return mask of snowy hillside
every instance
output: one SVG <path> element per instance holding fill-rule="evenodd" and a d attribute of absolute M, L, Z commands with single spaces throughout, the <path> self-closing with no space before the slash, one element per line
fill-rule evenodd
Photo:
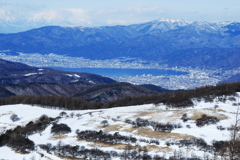
<path fill-rule="evenodd" d="M 173 109 L 161 104 L 156 105 L 152 104 L 126 107 L 119 107 L 110 109 L 94 110 L 77 110 L 73 111 L 59 110 L 54 110 L 35 106 L 18 104 L 14 105 L 0 106 L 0 129 L 3 134 L 7 130 L 16 128 L 18 126 L 24 126 L 33 122 L 39 121 L 39 117 L 43 115 L 54 118 L 60 116 L 61 111 L 67 114 L 62 114 L 55 123 L 51 122 L 42 132 L 37 132 L 27 137 L 34 142 L 35 146 L 34 150 L 24 154 L 17 152 L 6 146 L 0 147 L 0 159 L 14 160 L 29 159 L 53 160 L 70 159 L 71 156 L 67 151 L 64 157 L 58 156 L 57 151 L 53 151 L 47 152 L 38 146 L 44 144 L 51 144 L 51 146 L 62 145 L 79 146 L 79 152 L 88 149 L 99 149 L 105 152 L 111 153 L 112 159 L 120 159 L 119 156 L 114 155 L 115 152 L 119 154 L 123 153 L 126 149 L 129 143 L 131 146 L 131 150 L 137 150 L 139 146 L 146 148 L 144 152 L 153 157 L 157 155 L 167 158 L 181 152 L 183 157 L 196 157 L 203 158 L 204 156 L 213 157 L 215 152 L 211 149 L 201 147 L 192 145 L 187 146 L 182 144 L 184 139 L 204 139 L 208 146 L 212 146 L 213 140 L 220 141 L 225 141 L 230 139 L 230 131 L 226 129 L 234 124 L 237 110 L 238 97 L 225 97 L 227 101 L 220 101 L 216 98 L 213 102 L 206 102 L 203 100 L 194 100 L 194 107 L 179 109 Z M 136 139 L 135 143 L 125 142 L 112 144 L 106 142 L 85 140 L 78 138 L 79 134 L 87 130 L 92 130 L 96 131 L 100 134 L 99 130 L 112 135 L 130 136 Z M 165 132 L 155 131 L 151 125 L 142 126 L 134 125 L 130 123 L 137 120 L 137 118 L 151 122 L 178 124 L 178 126 L 170 132 Z M 217 117 L 220 121 L 215 124 L 211 124 L 198 127 L 195 122 L 204 114 L 210 116 Z M 71 132 L 64 134 L 51 134 L 52 125 L 61 124 L 65 124 L 71 128 Z M 19 118 L 13 121 L 9 118 L 14 114 Z M 183 114 L 187 120 L 183 123 Z M 79 158 L 85 158 L 80 156 L 74 155 Z M 217 155 L 220 159 L 220 154 Z M 216 128 L 223 128 L 221 130 Z M 92 156 L 90 154 L 88 158 Z"/>
<path fill-rule="evenodd" d="M 154 33 L 158 33 L 165 32 L 170 30 L 177 29 L 179 28 L 190 24 L 193 23 L 193 22 L 181 20 L 175 20 L 169 19 L 163 18 L 165 19 L 161 19 L 145 23 L 139 24 L 130 25 L 130 27 L 143 34 L 147 34 L 150 33 L 150 34 Z"/>

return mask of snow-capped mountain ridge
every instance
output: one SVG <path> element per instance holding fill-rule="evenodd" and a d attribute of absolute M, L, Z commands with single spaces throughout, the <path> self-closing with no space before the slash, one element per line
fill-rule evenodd
<path fill-rule="evenodd" d="M 193 22 L 181 20 L 175 20 L 164 18 L 162 19 L 156 20 L 144 23 L 132 25 L 129 26 L 131 27 L 137 31 L 141 32 L 145 34 L 153 32 L 155 33 L 164 32 L 174 29 L 177 29 L 184 26 L 191 24 Z"/>
<path fill-rule="evenodd" d="M 239 63 L 237 62 L 239 55 L 237 51 L 240 46 L 240 41 L 239 37 L 240 33 L 240 22 L 221 22 L 215 23 L 203 21 L 189 22 L 191 21 L 164 19 L 138 24 L 110 26 L 91 27 L 77 26 L 70 27 L 50 26 L 34 29 L 23 32 L 11 34 L 0 34 L 0 50 L 11 50 L 11 53 L 16 54 L 20 52 L 27 53 L 34 53 L 47 54 L 52 53 L 77 57 L 83 57 L 89 59 L 112 59 L 120 57 L 125 57 L 138 58 L 146 60 L 162 61 L 168 65 L 181 66 L 207 68 L 211 65 L 214 68 L 235 68 L 240 67 Z M 183 56 L 186 56 L 183 63 Z M 217 55 L 222 54 L 221 57 Z M 219 59 L 215 60 L 217 56 Z M 178 61 L 176 60 L 178 56 Z"/>

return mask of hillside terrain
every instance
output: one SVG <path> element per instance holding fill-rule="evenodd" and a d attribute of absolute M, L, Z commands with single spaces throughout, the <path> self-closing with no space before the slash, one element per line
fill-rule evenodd
<path fill-rule="evenodd" d="M 143 85 L 138 85 L 140 86 L 153 91 L 161 93 L 171 92 L 171 90 L 168 90 L 164 88 L 150 84 L 141 84 Z"/>
<path fill-rule="evenodd" d="M 31 67 L 22 63 L 12 62 L 0 59 L 0 64 L 1 62 L 0 69 L 1 72 L 0 77 L 0 84 L 18 84 L 39 83 L 48 83 L 67 84 L 72 82 L 81 81 L 88 81 L 94 84 L 98 84 L 111 83 L 115 82 L 115 81 L 109 78 L 89 73 L 68 72 L 68 71 L 55 70 L 50 68 L 41 68 Z"/>
<path fill-rule="evenodd" d="M 89 101 L 104 102 L 113 101 L 111 100 L 116 100 L 119 98 L 129 96 L 136 97 L 134 96 L 147 95 L 155 94 L 159 93 L 146 88 L 128 83 L 118 82 L 120 83 L 113 83 L 109 84 L 97 85 L 82 92 L 78 94 L 74 95 L 74 97 L 78 97 Z M 167 92 L 168 90 L 164 91 Z"/>
<path fill-rule="evenodd" d="M 193 99 L 194 106 L 185 108 L 172 108 L 163 104 L 152 104 L 121 107 L 108 109 L 94 110 L 75 110 L 71 111 L 63 110 L 57 110 L 27 105 L 12 105 L 0 106 L 0 130 L 4 133 L 8 130 L 13 129 L 16 131 L 22 131 L 21 127 L 27 126 L 27 138 L 35 144 L 33 149 L 28 141 L 29 146 L 23 146 L 29 149 L 19 148 L 17 142 L 6 145 L 0 147 L 1 158 L 6 159 L 29 159 L 33 157 L 37 159 L 45 160 L 72 159 L 85 159 L 106 158 L 110 156 L 113 160 L 119 160 L 121 156 L 131 158 L 140 156 L 140 159 L 149 159 L 150 157 L 156 159 L 165 159 L 174 158 L 174 156 L 187 157 L 195 159 L 216 158 L 225 158 L 229 153 L 223 148 L 218 149 L 218 143 L 223 147 L 224 142 L 230 140 L 230 131 L 231 125 L 235 123 L 235 118 L 237 110 L 238 97 L 236 96 L 223 96 L 226 100 L 222 101 L 219 97 L 210 102 L 203 99 L 201 100 Z M 218 121 L 204 125 L 200 125 L 196 122 L 204 115 L 211 117 L 216 117 Z M 162 125 L 171 124 L 177 126 L 167 131 L 159 130 L 151 124 L 154 122 Z M 61 125 L 65 124 L 71 130 L 60 129 L 58 132 L 53 130 L 54 126 Z M 10 120 L 12 114 L 17 114 L 18 120 Z M 39 126 L 41 122 L 42 130 L 38 126 L 34 132 L 34 125 Z M 0 145 L 4 142 L 0 137 Z M 111 136 L 114 141 L 106 137 Z M 99 137 L 95 140 L 94 136 Z M 116 138 L 121 137 L 121 140 Z M 24 154 L 19 152 L 25 152 Z"/>
<path fill-rule="evenodd" d="M 0 66 L 1 73 L 0 78 L 0 97 L 7 97 L 15 95 L 29 95 L 44 96 L 44 95 L 76 97 L 89 101 L 106 102 L 111 100 L 115 100 L 118 98 L 128 96 L 137 96 L 144 95 L 157 94 L 158 92 L 139 86 L 128 83 L 119 83 L 109 78 L 98 75 L 88 73 L 70 72 L 58 70 L 54 70 L 49 68 L 41 68 L 31 67 L 27 65 L 20 63 L 13 62 L 2 60 L 0 60 L 1 65 Z M 169 91 L 163 88 L 162 92 L 167 92 Z M 155 86 L 156 88 L 160 87 Z"/>

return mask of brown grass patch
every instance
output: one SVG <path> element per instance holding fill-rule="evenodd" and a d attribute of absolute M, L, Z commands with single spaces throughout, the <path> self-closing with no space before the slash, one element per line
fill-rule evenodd
<path fill-rule="evenodd" d="M 177 117 L 181 118 L 183 114 L 188 114 L 188 111 L 190 110 L 177 110 L 173 111 L 170 112 L 173 112 L 173 116 L 176 117 Z"/>
<path fill-rule="evenodd" d="M 73 158 L 68 156 L 60 157 L 62 156 L 58 156 L 56 157 L 63 158 L 65 160 L 86 160 L 88 159 L 80 158 Z"/>
<path fill-rule="evenodd" d="M 12 115 L 14 113 L 10 111 L 11 112 L 0 114 L 0 117 L 8 115 Z"/>
<path fill-rule="evenodd" d="M 182 139 L 195 138 L 195 137 L 190 135 L 184 134 L 174 133 L 164 132 L 160 132 L 154 131 L 150 129 L 145 128 L 141 128 L 137 130 L 136 134 L 147 137 L 151 138 L 164 139 Z"/>
<path fill-rule="evenodd" d="M 136 130 L 137 130 L 137 128 L 131 127 L 130 128 L 126 128 L 122 131 L 129 132 L 130 132 L 130 133 Z"/>
<path fill-rule="evenodd" d="M 111 147 L 116 149 L 123 150 L 126 148 L 127 144 L 107 144 L 99 142 L 94 142 L 88 146 L 95 147 L 100 147 L 98 148 L 107 147 Z M 172 150 L 171 148 L 165 147 L 161 147 L 154 145 L 146 145 L 147 150 L 150 151 L 154 151 L 152 150 L 159 152 L 171 152 Z M 137 146 L 132 146 L 131 144 L 131 149 L 134 150 L 135 150 L 139 147 Z"/>
<path fill-rule="evenodd" d="M 229 118 L 229 117 L 223 114 L 220 114 L 216 117 L 220 120 L 224 120 Z"/>
<path fill-rule="evenodd" d="M 164 152 L 168 152 L 166 153 L 172 152 L 172 149 L 168 147 L 161 147 L 154 145 L 150 145 L 146 146 L 147 150 L 149 151 L 156 150 L 154 151 Z"/>
<path fill-rule="evenodd" d="M 192 118 L 191 116 L 191 120 L 196 120 L 202 117 L 203 114 L 207 114 L 203 112 L 197 111 L 198 112 L 194 112 Z"/>
<path fill-rule="evenodd" d="M 191 120 L 195 120 L 201 118 L 202 115 L 205 114 L 209 116 L 214 116 L 218 118 L 219 120 L 223 120 L 228 119 L 228 116 L 227 116 L 223 114 L 217 113 L 219 112 L 214 110 L 216 109 L 203 109 L 206 111 L 212 111 L 207 113 L 203 111 L 198 111 L 194 112 L 192 118 L 191 116 Z"/>
<path fill-rule="evenodd" d="M 160 132 L 154 131 L 148 128 L 136 128 L 130 127 L 132 128 L 127 128 L 122 131 L 129 132 L 137 131 L 135 132 L 134 133 L 134 134 L 150 138 L 165 139 L 182 139 L 195 138 L 195 137 L 190 135 L 177 133 L 164 132 Z"/>
<path fill-rule="evenodd" d="M 104 129 L 104 131 L 109 132 L 114 131 L 118 131 L 124 126 L 120 125 L 111 125 L 104 127 L 100 127 Z"/>
<path fill-rule="evenodd" d="M 60 139 L 64 139 L 68 137 L 67 135 L 53 135 L 50 139 L 56 140 Z"/>
<path fill-rule="evenodd" d="M 94 143 L 89 145 L 89 146 L 94 147 L 100 147 L 98 148 L 105 147 L 112 147 L 116 149 L 122 150 L 126 148 L 125 147 L 128 145 L 124 144 L 107 144 L 99 142 L 92 142 Z M 136 149 L 138 147 L 134 146 L 131 146 L 132 149 Z"/>
<path fill-rule="evenodd" d="M 188 110 L 173 110 L 175 111 L 171 110 L 172 111 L 164 110 L 158 110 L 157 112 L 157 110 L 153 112 L 152 111 L 150 112 L 140 112 L 140 113 L 135 115 L 134 118 L 137 118 L 145 116 L 151 116 L 151 118 L 148 118 L 148 120 L 153 121 L 159 121 L 172 122 L 174 123 L 179 117 L 179 120 L 184 113 L 188 113 Z M 168 114 L 171 113 L 171 115 Z"/>
<path fill-rule="evenodd" d="M 222 109 L 217 109 L 218 112 L 226 112 L 224 113 L 228 112 Z"/>

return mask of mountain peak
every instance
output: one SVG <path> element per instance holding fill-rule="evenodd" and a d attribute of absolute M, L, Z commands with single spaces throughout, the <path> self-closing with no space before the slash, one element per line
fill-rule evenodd
<path fill-rule="evenodd" d="M 174 23 L 178 22 L 176 23 L 182 22 L 189 23 L 193 23 L 191 21 L 187 21 L 180 19 L 182 20 L 179 19 L 175 20 L 173 19 L 164 18 L 156 20 L 158 22 L 163 22 Z"/>
<path fill-rule="evenodd" d="M 136 25 L 132 25 L 133 28 L 140 32 L 145 34 L 148 33 L 156 33 L 165 32 L 174 29 L 179 29 L 177 28 L 182 27 L 190 24 L 194 22 L 192 22 L 183 20 L 176 20 L 164 18 L 161 18 L 163 19 L 156 20 L 149 22 Z"/>

